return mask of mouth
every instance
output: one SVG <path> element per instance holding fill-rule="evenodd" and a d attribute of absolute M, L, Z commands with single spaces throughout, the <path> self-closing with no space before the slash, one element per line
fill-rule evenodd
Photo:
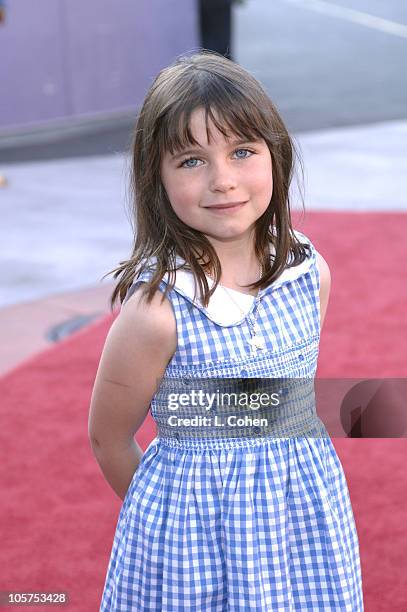
<path fill-rule="evenodd" d="M 217 210 L 232 210 L 237 209 L 242 207 L 246 202 L 232 202 L 230 203 L 224 203 L 216 205 L 209 206 L 205 208 L 216 211 Z"/>

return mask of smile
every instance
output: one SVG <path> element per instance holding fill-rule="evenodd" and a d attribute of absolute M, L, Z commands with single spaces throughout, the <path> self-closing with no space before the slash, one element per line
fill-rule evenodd
<path fill-rule="evenodd" d="M 238 210 L 243 207 L 246 203 L 247 202 L 241 202 L 239 203 L 235 203 L 228 205 L 222 205 L 207 207 L 206 208 L 212 212 L 219 214 L 232 212 Z"/>

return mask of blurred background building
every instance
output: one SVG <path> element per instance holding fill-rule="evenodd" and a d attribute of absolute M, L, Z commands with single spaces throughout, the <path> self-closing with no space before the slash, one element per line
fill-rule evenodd
<path fill-rule="evenodd" d="M 5 6 L 6 17 L 0 32 L 0 79 L 1 85 L 0 108 L 0 129 L 21 127 L 25 129 L 63 119 L 97 118 L 101 120 L 112 119 L 119 113 L 127 112 L 134 113 L 154 75 L 177 54 L 196 44 L 194 5 L 190 0 L 138 0 L 122 0 L 118 3 L 111 0 L 89 0 L 85 3 L 78 0 L 38 0 L 34 3 L 28 3 L 23 0 L 14 0 Z"/>

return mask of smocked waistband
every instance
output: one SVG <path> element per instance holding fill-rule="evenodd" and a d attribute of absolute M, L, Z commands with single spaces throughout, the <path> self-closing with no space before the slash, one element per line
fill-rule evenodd
<path fill-rule="evenodd" d="M 261 437 L 276 438 L 309 436 L 311 432 L 317 431 L 318 438 L 320 433 L 316 424 L 320 423 L 315 406 L 314 381 L 309 379 L 246 379 L 201 379 L 194 382 L 188 393 L 180 392 L 176 381 L 167 381 L 156 395 L 152 407 L 152 415 L 157 424 L 158 434 L 161 439 L 178 440 L 251 439 Z"/>

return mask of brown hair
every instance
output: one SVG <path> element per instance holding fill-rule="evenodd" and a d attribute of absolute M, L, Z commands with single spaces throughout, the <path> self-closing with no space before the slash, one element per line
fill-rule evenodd
<path fill-rule="evenodd" d="M 242 67 L 216 53 L 202 51 L 191 55 L 184 55 L 159 73 L 147 94 L 137 119 L 133 143 L 131 175 L 132 214 L 134 245 L 130 258 L 108 273 L 120 278 L 111 296 L 111 309 L 119 295 L 122 303 L 135 277 L 139 276 L 151 263 L 151 257 L 156 259 L 155 272 L 146 285 L 144 293 L 150 303 L 164 275 L 169 272 L 169 282 L 165 289 L 163 299 L 174 286 L 177 256 L 181 257 L 197 279 L 202 301 L 206 307 L 220 279 L 221 266 L 214 248 L 202 233 L 184 224 L 173 211 L 162 183 L 160 173 L 161 158 L 166 151 L 173 153 L 190 144 L 197 144 L 190 130 L 190 116 L 196 108 L 204 108 L 208 135 L 208 117 L 226 138 L 232 134 L 245 140 L 264 139 L 270 151 L 273 171 L 273 192 L 269 207 L 255 223 L 255 253 L 262 266 L 262 276 L 251 288 L 264 288 L 274 281 L 286 267 L 289 253 L 294 257 L 288 267 L 300 264 L 306 258 L 308 245 L 300 243 L 293 233 L 290 214 L 289 189 L 293 174 L 295 155 L 299 158 L 289 134 L 276 108 L 258 81 Z M 272 266 L 266 252 L 270 241 L 276 250 Z M 210 291 L 203 267 L 214 276 L 215 284 Z M 208 261 L 201 265 L 202 256 Z"/>

